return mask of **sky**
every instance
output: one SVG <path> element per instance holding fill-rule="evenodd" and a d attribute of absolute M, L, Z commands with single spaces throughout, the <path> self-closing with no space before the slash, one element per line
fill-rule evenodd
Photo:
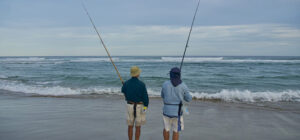
<path fill-rule="evenodd" d="M 187 51 L 187 56 L 300 56 L 300 0 L 201 0 Z M 81 4 L 83 0 L 0 0 L 0 56 L 105 56 L 106 52 L 100 43 L 96 33 L 83 9 Z M 182 55 L 198 0 L 85 0 L 84 2 L 112 56 L 175 56 Z"/>

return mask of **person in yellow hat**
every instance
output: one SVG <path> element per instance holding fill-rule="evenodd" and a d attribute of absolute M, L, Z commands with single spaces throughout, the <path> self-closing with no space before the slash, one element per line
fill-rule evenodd
<path fill-rule="evenodd" d="M 146 87 L 144 83 L 138 79 L 140 75 L 141 71 L 139 67 L 135 66 L 132 66 L 130 70 L 131 78 L 124 83 L 122 87 L 122 93 L 124 93 L 126 101 L 127 101 L 127 116 L 128 132 L 128 136 L 129 140 L 132 140 L 133 134 L 133 130 L 134 124 L 136 129 L 135 134 L 135 140 L 139 140 L 140 135 L 141 131 L 141 125 L 145 124 L 146 122 L 146 112 L 149 102 L 149 100 L 148 95 Z"/>

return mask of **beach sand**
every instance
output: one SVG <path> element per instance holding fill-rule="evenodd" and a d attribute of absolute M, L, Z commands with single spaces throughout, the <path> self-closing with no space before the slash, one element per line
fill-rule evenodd
<path fill-rule="evenodd" d="M 127 130 L 125 110 L 125 102 L 123 96 L 102 95 L 82 97 L 65 97 L 61 98 L 47 97 L 37 97 L 14 95 L 6 93 L 6 91 L 0 91 L 0 140 L 40 140 L 44 139 L 59 140 L 127 140 Z M 190 115 L 184 116 L 185 126 L 185 130 L 180 133 L 180 139 L 185 140 L 284 140 L 295 140 L 300 138 L 300 103 L 271 103 L 262 105 L 256 104 L 234 103 L 199 101 L 194 100 L 189 105 Z M 162 134 L 163 127 L 162 114 L 162 100 L 158 98 L 150 98 L 149 109 L 147 113 L 147 124 L 142 127 L 141 140 L 154 140 L 163 139 Z"/>

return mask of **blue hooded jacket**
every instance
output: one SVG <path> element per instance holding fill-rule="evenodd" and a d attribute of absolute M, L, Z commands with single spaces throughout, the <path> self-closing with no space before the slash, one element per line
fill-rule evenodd
<path fill-rule="evenodd" d="M 175 87 L 170 80 L 165 82 L 164 82 L 162 86 L 161 97 L 162 97 L 164 102 L 163 113 L 165 116 L 172 117 L 178 117 L 178 113 L 179 107 L 180 102 L 186 101 L 188 102 L 192 100 L 192 96 L 190 95 L 189 90 L 185 84 L 183 82 Z"/>

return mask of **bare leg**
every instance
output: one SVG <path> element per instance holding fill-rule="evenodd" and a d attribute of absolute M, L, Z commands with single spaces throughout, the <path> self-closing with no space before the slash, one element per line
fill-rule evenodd
<path fill-rule="evenodd" d="M 135 136 L 135 140 L 139 140 L 141 131 L 141 126 L 136 126 L 135 129 L 136 129 Z"/>
<path fill-rule="evenodd" d="M 128 139 L 131 140 L 132 140 L 133 134 L 133 126 L 128 126 Z"/>
<path fill-rule="evenodd" d="M 166 131 L 164 128 L 163 132 L 164 140 L 169 140 L 169 131 Z"/>
<path fill-rule="evenodd" d="M 173 134 L 172 139 L 174 140 L 178 140 L 179 138 L 179 132 L 174 132 L 173 130 Z"/>

